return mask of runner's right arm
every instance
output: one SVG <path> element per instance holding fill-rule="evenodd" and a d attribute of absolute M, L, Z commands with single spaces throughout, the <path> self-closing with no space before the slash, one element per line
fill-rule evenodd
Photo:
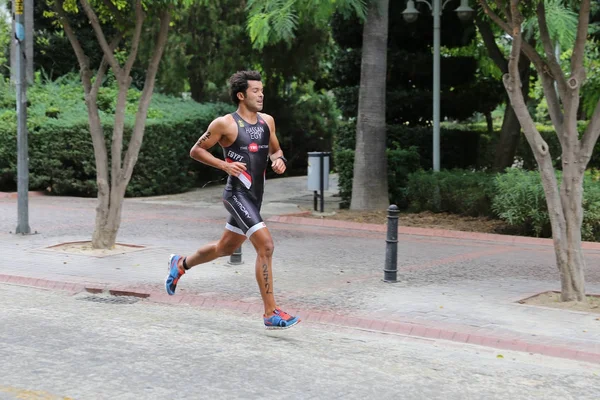
<path fill-rule="evenodd" d="M 223 116 L 212 121 L 207 130 L 190 150 L 190 157 L 197 161 L 201 162 L 205 164 L 224 171 L 228 174 L 237 177 L 241 172 L 246 170 L 245 163 L 236 162 L 228 163 L 212 155 L 208 150 L 214 146 L 224 135 L 226 127 Z"/>

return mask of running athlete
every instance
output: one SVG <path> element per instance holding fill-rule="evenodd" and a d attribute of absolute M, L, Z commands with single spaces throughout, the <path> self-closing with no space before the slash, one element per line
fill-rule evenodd
<path fill-rule="evenodd" d="M 261 217 L 260 212 L 264 188 L 266 169 L 269 158 L 274 172 L 281 174 L 285 172 L 287 163 L 276 136 L 274 119 L 270 115 L 258 112 L 263 108 L 264 93 L 260 73 L 253 71 L 238 71 L 230 77 L 231 98 L 238 107 L 236 112 L 215 119 L 190 151 L 190 156 L 195 160 L 224 171 L 229 175 L 223 194 L 223 203 L 229 214 L 222 237 L 216 242 L 209 243 L 187 257 L 172 254 L 169 261 L 169 274 L 166 279 L 166 290 L 169 295 L 174 295 L 178 281 L 191 267 L 214 260 L 219 257 L 231 255 L 248 238 L 256 249 L 257 255 L 255 270 L 256 278 L 264 305 L 264 324 L 269 329 L 284 329 L 295 325 L 301 320 L 296 316 L 292 316 L 281 310 L 275 302 L 273 291 L 272 256 L 274 248 L 272 237 Z M 208 150 L 218 143 L 223 148 L 225 161 L 214 157 Z"/>

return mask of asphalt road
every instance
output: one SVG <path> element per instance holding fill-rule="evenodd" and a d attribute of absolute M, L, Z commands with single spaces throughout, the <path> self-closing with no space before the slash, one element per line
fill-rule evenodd
<path fill-rule="evenodd" d="M 74 295 L 9 285 L 0 285 L 0 399 L 250 399 L 271 398 L 300 399 L 536 399 L 600 399 L 600 366 L 522 353 L 505 352 L 465 345 L 432 343 L 425 340 L 305 323 L 286 331 L 268 334 L 255 316 L 197 309 L 189 306 L 166 306 L 135 299 L 94 296 L 87 294 Z"/>

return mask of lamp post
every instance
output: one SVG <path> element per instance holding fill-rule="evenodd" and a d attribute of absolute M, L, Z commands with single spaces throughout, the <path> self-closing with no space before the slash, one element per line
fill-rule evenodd
<path fill-rule="evenodd" d="M 23 0 L 16 0 L 13 2 L 14 16 L 14 38 L 16 45 L 16 100 L 17 122 L 17 164 L 18 218 L 16 232 L 18 234 L 28 234 L 31 232 L 29 224 L 28 197 L 29 178 L 28 155 L 27 111 L 27 92 L 26 63 L 25 50 L 26 52 L 24 4 Z"/>
<path fill-rule="evenodd" d="M 441 19 L 442 11 L 450 0 L 445 0 L 442 4 L 442 0 L 408 0 L 406 8 L 403 12 L 403 17 L 406 22 L 411 23 L 417 20 L 419 12 L 415 7 L 415 2 L 424 3 L 428 5 L 433 15 L 434 22 L 433 26 L 434 40 L 433 75 L 433 171 L 440 171 L 440 41 Z M 455 10 L 458 16 L 461 20 L 466 21 L 470 19 L 474 11 L 468 4 L 469 0 L 461 0 L 461 5 Z"/>

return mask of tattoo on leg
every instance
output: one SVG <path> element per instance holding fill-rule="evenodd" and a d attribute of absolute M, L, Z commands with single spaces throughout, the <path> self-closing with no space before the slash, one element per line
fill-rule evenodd
<path fill-rule="evenodd" d="M 268 265 L 264 263 L 263 268 L 263 275 L 265 283 L 266 292 L 267 294 L 271 294 L 269 281 Z"/>
<path fill-rule="evenodd" d="M 212 132 L 208 131 L 197 141 L 196 146 L 201 146 L 202 144 L 203 143 L 209 139 L 211 135 L 211 133 Z"/>

